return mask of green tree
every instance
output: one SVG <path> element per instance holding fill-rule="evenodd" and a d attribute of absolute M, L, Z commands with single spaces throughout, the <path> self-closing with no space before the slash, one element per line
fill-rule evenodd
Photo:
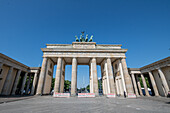
<path fill-rule="evenodd" d="M 149 82 L 148 78 L 145 77 L 145 80 L 148 88 L 150 88 Z M 139 78 L 141 86 L 142 87 L 144 88 L 142 80 L 142 78 Z"/>
<path fill-rule="evenodd" d="M 90 86 L 88 84 L 86 88 L 88 92 L 89 90 L 90 92 Z"/>
<path fill-rule="evenodd" d="M 69 91 L 69 90 L 71 86 L 71 81 L 67 80 L 65 80 L 64 83 L 64 89 L 65 91 Z"/>
<path fill-rule="evenodd" d="M 51 90 L 52 89 L 54 89 L 55 79 L 56 78 L 52 78 Z"/>
<path fill-rule="evenodd" d="M 71 86 L 71 81 L 67 80 L 65 80 L 64 83 L 64 89 L 65 91 L 69 91 L 69 89 Z M 54 77 L 52 80 L 51 89 L 54 89 L 55 79 Z"/>
<path fill-rule="evenodd" d="M 100 89 L 100 86 L 102 90 L 102 79 L 99 79 L 98 82 L 98 89 Z"/>

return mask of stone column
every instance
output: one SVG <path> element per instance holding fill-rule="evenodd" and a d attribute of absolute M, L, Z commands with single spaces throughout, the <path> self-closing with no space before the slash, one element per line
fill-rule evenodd
<path fill-rule="evenodd" d="M 38 79 L 37 73 L 37 71 L 34 75 L 33 83 L 32 86 L 31 91 L 31 95 L 34 95 L 35 87 L 37 83 L 37 77 Z"/>
<path fill-rule="evenodd" d="M 0 62 L 0 71 L 2 68 L 3 64 L 4 63 Z"/>
<path fill-rule="evenodd" d="M 8 71 L 8 73 L 5 81 L 4 84 L 2 92 L 2 95 L 9 95 L 11 93 L 8 91 L 9 87 L 9 86 L 11 82 L 11 80 L 10 82 L 13 70 L 13 67 L 11 66 Z"/>
<path fill-rule="evenodd" d="M 37 90 L 36 94 L 38 95 L 42 95 L 43 93 L 43 91 L 44 87 L 43 89 L 44 83 L 44 82 L 46 74 L 47 66 L 48 58 L 46 57 L 44 57 L 43 60 L 40 74 L 38 83 Z"/>
<path fill-rule="evenodd" d="M 117 92 L 117 95 L 120 95 L 121 94 L 119 89 L 120 89 L 118 81 L 118 79 L 116 79 Z"/>
<path fill-rule="evenodd" d="M 170 90 L 167 82 L 164 74 L 160 68 L 159 67 L 158 72 L 162 81 L 162 83 L 165 89 L 166 94 L 164 95 L 167 96 L 169 90 Z"/>
<path fill-rule="evenodd" d="M 24 92 L 23 93 L 24 89 L 27 77 L 28 73 L 26 72 L 24 76 L 21 88 L 21 96 Z"/>
<path fill-rule="evenodd" d="M 25 93 L 28 94 L 30 84 L 31 80 L 31 76 L 30 74 L 29 79 L 27 82 L 26 91 Z"/>
<path fill-rule="evenodd" d="M 90 78 L 89 76 L 90 80 L 90 93 L 94 93 L 93 82 L 93 77 L 91 73 L 92 72 L 91 63 L 89 65 L 89 72 Z"/>
<path fill-rule="evenodd" d="M 144 77 L 142 73 L 141 76 L 143 84 L 145 91 L 146 96 L 150 96 L 148 90 L 146 82 Z"/>
<path fill-rule="evenodd" d="M 135 90 L 136 96 L 140 97 L 139 96 L 139 95 L 136 83 L 135 77 L 133 73 L 130 75 L 132 76 L 133 84 Z"/>
<path fill-rule="evenodd" d="M 71 95 L 74 96 L 76 95 L 77 89 L 77 58 L 73 58 L 72 61 L 72 74 L 71 87 Z"/>
<path fill-rule="evenodd" d="M 17 87 L 20 76 L 21 72 L 21 70 L 18 70 L 15 80 L 12 91 L 12 95 L 16 95 L 15 94 Z"/>
<path fill-rule="evenodd" d="M 4 63 L 0 62 L 0 73 L 3 65 L 3 64 Z M 1 79 L 2 74 L 1 72 L 0 77 Z"/>
<path fill-rule="evenodd" d="M 104 86 L 105 82 L 104 84 L 104 78 L 102 76 L 102 83 L 103 95 L 105 95 L 105 84 Z"/>
<path fill-rule="evenodd" d="M 91 72 L 92 70 L 93 82 L 93 86 L 95 95 L 98 96 L 99 95 L 98 88 L 98 83 L 97 70 L 96 58 L 92 58 L 91 62 L 92 64 L 91 68 L 92 68 Z"/>
<path fill-rule="evenodd" d="M 58 58 L 57 63 L 56 75 L 55 79 L 54 92 L 59 93 L 60 93 L 61 80 L 62 66 L 62 62 L 63 58 Z"/>
<path fill-rule="evenodd" d="M 120 94 L 123 95 L 124 94 L 122 86 L 122 79 L 120 78 L 118 79 L 120 90 Z"/>
<path fill-rule="evenodd" d="M 134 94 L 134 92 L 132 84 L 131 78 L 128 72 L 126 61 L 124 58 L 122 59 L 121 60 L 122 67 L 123 69 L 123 73 L 125 81 L 126 86 L 127 94 Z"/>
<path fill-rule="evenodd" d="M 115 89 L 115 85 L 113 75 L 113 70 L 111 62 L 111 59 L 109 58 L 107 58 L 107 65 L 108 75 L 109 79 L 108 77 L 110 85 L 110 93 L 116 94 L 114 93 L 116 93 Z"/>
<path fill-rule="evenodd" d="M 149 77 L 150 77 L 153 88 L 155 95 L 155 96 L 159 96 L 159 93 L 156 85 L 155 80 L 151 72 L 147 72 L 149 73 Z"/>
<path fill-rule="evenodd" d="M 118 65 L 119 64 L 120 75 L 121 75 L 123 87 L 123 91 L 127 92 L 126 89 L 125 81 L 123 71 L 122 64 L 120 60 L 119 58 L 118 62 L 119 61 Z"/>
<path fill-rule="evenodd" d="M 107 95 L 109 91 L 108 90 L 108 85 L 106 75 L 104 80 L 105 88 L 105 95 Z"/>
<path fill-rule="evenodd" d="M 65 63 L 63 59 L 62 69 L 61 74 L 61 83 L 60 92 L 63 93 L 64 93 L 64 87 L 65 75 Z"/>
<path fill-rule="evenodd" d="M 140 95 L 140 96 L 144 96 L 142 91 L 140 81 L 137 75 L 137 83 Z"/>

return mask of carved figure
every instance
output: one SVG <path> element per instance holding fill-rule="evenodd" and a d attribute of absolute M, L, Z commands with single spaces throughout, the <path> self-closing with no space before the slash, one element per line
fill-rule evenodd
<path fill-rule="evenodd" d="M 89 42 L 92 42 L 93 40 L 93 35 L 91 35 L 91 39 L 90 37 Z"/>
<path fill-rule="evenodd" d="M 88 33 L 86 36 L 85 42 L 88 42 Z"/>
<path fill-rule="evenodd" d="M 75 36 L 76 40 L 76 42 L 79 42 L 79 40 L 77 36 Z"/>

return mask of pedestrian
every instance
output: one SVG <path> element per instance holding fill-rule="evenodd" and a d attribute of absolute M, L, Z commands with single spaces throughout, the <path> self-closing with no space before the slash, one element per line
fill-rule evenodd
<path fill-rule="evenodd" d="M 124 90 L 124 96 L 126 99 L 126 92 Z"/>

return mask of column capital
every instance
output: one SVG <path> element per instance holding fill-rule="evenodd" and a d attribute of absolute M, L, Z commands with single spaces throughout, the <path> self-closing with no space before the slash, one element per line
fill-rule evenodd
<path fill-rule="evenodd" d="M 39 73 L 37 72 L 39 71 L 35 72 L 34 71 L 34 75 Z"/>
<path fill-rule="evenodd" d="M 3 64 L 3 62 L 0 62 L 0 68 Z"/>
<path fill-rule="evenodd" d="M 92 57 L 91 59 L 96 59 L 96 57 Z"/>
<path fill-rule="evenodd" d="M 96 57 L 94 57 L 90 59 L 95 60 L 96 60 Z"/>
<path fill-rule="evenodd" d="M 150 71 L 148 71 L 148 73 L 153 73 Z"/>
<path fill-rule="evenodd" d="M 42 56 L 42 58 L 49 58 L 46 56 Z"/>
<path fill-rule="evenodd" d="M 9 66 L 10 69 L 13 69 L 13 66 Z"/>
<path fill-rule="evenodd" d="M 160 70 L 162 69 L 159 67 L 155 69 Z"/>
<path fill-rule="evenodd" d="M 18 73 L 21 73 L 23 71 L 20 69 L 18 69 Z"/>
<path fill-rule="evenodd" d="M 77 59 L 77 57 L 72 57 L 72 59 Z"/>
<path fill-rule="evenodd" d="M 111 57 L 106 57 L 106 59 L 111 59 Z"/>
<path fill-rule="evenodd" d="M 119 59 L 121 60 L 122 59 L 126 59 L 126 57 L 120 57 Z"/>

